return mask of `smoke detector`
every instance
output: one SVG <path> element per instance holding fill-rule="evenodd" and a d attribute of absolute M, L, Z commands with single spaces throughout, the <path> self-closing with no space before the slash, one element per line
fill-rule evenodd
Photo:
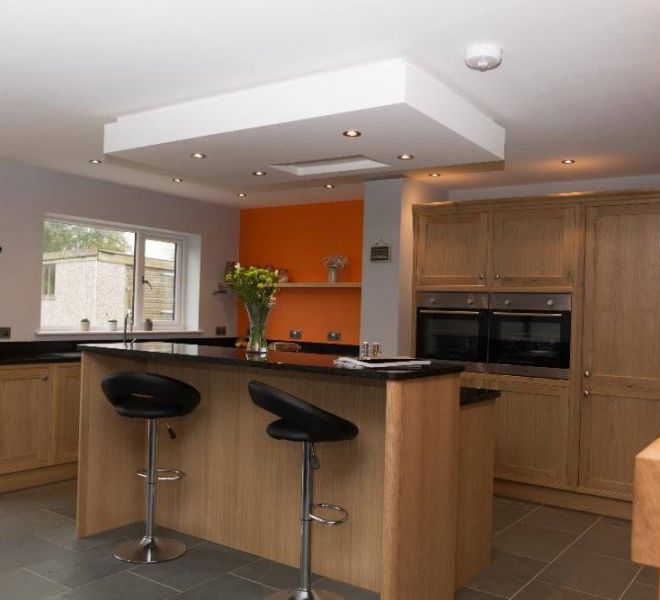
<path fill-rule="evenodd" d="M 492 44 L 475 44 L 468 47 L 465 54 L 465 63 L 469 68 L 481 71 L 486 71 L 498 67 L 502 60 L 502 50 L 499 46 Z"/>

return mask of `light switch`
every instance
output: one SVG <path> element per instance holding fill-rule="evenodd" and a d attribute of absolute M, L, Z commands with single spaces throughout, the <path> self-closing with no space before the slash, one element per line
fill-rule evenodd
<path fill-rule="evenodd" d="M 295 329 L 291 329 L 290 331 L 289 329 L 289 338 L 291 339 L 295 339 L 297 340 L 302 339 L 303 334 L 302 330 Z"/>

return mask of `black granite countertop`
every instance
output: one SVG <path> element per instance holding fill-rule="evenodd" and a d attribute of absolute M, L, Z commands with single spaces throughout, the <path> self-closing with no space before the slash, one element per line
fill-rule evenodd
<path fill-rule="evenodd" d="M 195 362 L 210 363 L 241 367 L 249 367 L 287 371 L 334 375 L 381 380 L 401 380 L 430 377 L 462 372 L 464 367 L 435 360 L 430 366 L 392 369 L 353 369 L 334 366 L 335 355 L 269 351 L 265 357 L 259 358 L 248 357 L 243 349 L 191 344 L 153 342 L 131 344 L 127 349 L 122 343 L 104 344 L 81 344 L 79 350 L 86 352 L 113 355 L 125 357 L 129 355 L 139 358 L 148 358 L 171 359 Z"/>

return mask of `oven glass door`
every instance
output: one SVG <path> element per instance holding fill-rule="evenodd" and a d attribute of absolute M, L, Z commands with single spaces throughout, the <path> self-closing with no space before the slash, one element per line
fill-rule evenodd
<path fill-rule="evenodd" d="M 570 358 L 570 312 L 559 313 L 499 311 L 491 311 L 489 339 L 489 362 L 493 363 L 532 366 L 565 369 L 569 368 Z"/>
<path fill-rule="evenodd" d="M 417 318 L 417 357 L 466 362 L 486 362 L 487 344 L 487 322 L 488 314 L 486 310 L 455 310 L 431 309 L 419 308 Z"/>

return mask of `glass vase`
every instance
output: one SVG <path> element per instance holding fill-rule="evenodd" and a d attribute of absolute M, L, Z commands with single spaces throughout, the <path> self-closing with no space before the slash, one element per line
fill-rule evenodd
<path fill-rule="evenodd" d="M 249 328 L 249 336 L 246 351 L 249 354 L 257 354 L 262 355 L 267 353 L 266 324 L 270 310 L 270 306 L 265 306 L 261 304 L 244 304 L 250 321 Z"/>

